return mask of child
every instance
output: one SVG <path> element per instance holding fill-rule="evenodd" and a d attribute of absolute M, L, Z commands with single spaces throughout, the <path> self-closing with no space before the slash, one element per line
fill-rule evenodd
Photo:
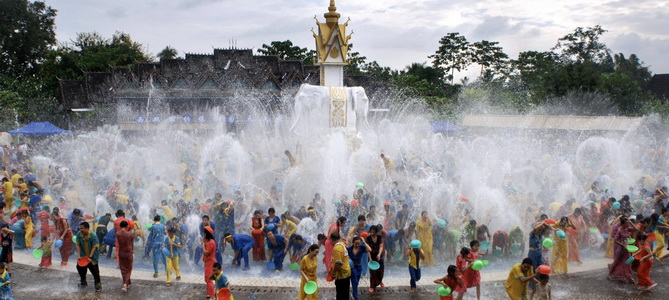
<path fill-rule="evenodd" d="M 458 275 L 457 267 L 453 265 L 449 265 L 447 269 L 447 275 L 441 278 L 434 281 L 434 283 L 443 285 L 442 286 L 450 288 L 453 291 L 464 288 L 466 288 L 462 282 L 462 281 Z M 440 296 L 440 300 L 454 300 L 452 292 L 449 296 Z M 457 296 L 461 299 L 460 295 Z"/>
<path fill-rule="evenodd" d="M 8 272 L 11 272 L 10 264 L 13 262 L 13 246 L 12 246 L 14 238 L 14 231 L 9 229 L 9 225 L 5 223 L 0 226 L 0 232 L 1 230 L 0 239 L 0 262 L 5 263 L 5 266 Z"/>
<path fill-rule="evenodd" d="M 411 291 L 415 293 L 416 287 L 416 282 L 420 280 L 421 274 L 420 262 L 425 259 L 424 251 L 420 248 L 411 248 L 406 251 L 405 256 L 409 257 L 409 271 L 411 280 L 410 281 Z"/>
<path fill-rule="evenodd" d="M 26 230 L 25 235 L 25 242 L 26 248 L 31 249 L 33 246 L 32 239 L 34 235 L 34 229 L 32 217 L 28 211 L 24 211 L 23 216 L 24 214 L 24 225 Z"/>
<path fill-rule="evenodd" d="M 41 239 L 41 244 L 43 245 L 39 248 L 43 250 L 43 254 L 39 266 L 41 268 L 48 268 L 52 263 L 52 247 L 51 249 L 52 242 L 50 238 L 46 236 L 42 236 Z"/>
<path fill-rule="evenodd" d="M 467 290 L 467 285 L 466 278 L 463 277 L 463 273 L 472 265 L 468 262 L 468 258 L 471 251 L 468 247 L 463 247 L 460 252 L 460 255 L 456 259 L 456 265 L 457 269 L 458 277 L 460 277 L 462 282 L 462 286 L 460 286 L 452 291 L 460 293 L 456 297 L 457 300 L 462 299 Z"/>
<path fill-rule="evenodd" d="M 637 237 L 637 242 L 640 247 L 640 250 L 636 252 L 634 256 L 639 261 L 640 265 L 637 271 L 639 289 L 644 290 L 650 290 L 658 285 L 650 279 L 650 271 L 652 267 L 653 254 L 649 243 L 647 243 L 647 235 L 643 234 L 639 234 Z"/>
<path fill-rule="evenodd" d="M 136 215 L 132 215 L 132 220 L 135 226 L 134 231 L 134 237 L 135 239 L 140 238 L 142 241 L 142 245 L 146 246 L 146 236 L 142 228 L 142 226 L 139 222 Z"/>
<path fill-rule="evenodd" d="M 181 243 L 180 239 L 176 235 L 177 229 L 172 227 L 168 231 L 168 236 L 164 240 L 163 246 L 169 251 L 169 255 L 165 255 L 166 267 L 166 272 L 167 278 L 166 285 L 171 285 L 171 281 L 170 270 L 174 270 L 176 277 L 176 281 L 181 279 L 180 273 L 179 260 L 179 252 L 181 248 Z"/>
<path fill-rule="evenodd" d="M 530 300 L 536 299 L 540 300 L 552 300 L 551 291 L 551 285 L 548 283 L 549 279 L 549 275 L 543 274 L 539 274 L 537 277 L 539 283 L 535 285 L 535 289 L 533 289 L 530 296 Z M 536 294 L 536 298 L 535 297 Z"/>
<path fill-rule="evenodd" d="M 220 295 L 221 293 L 229 295 L 227 299 L 231 300 L 234 300 L 234 297 L 230 294 L 229 287 L 229 282 L 226 276 L 222 273 L 222 269 L 220 263 L 214 263 L 213 268 L 213 272 L 209 278 L 209 280 L 213 280 L 215 284 L 216 295 L 215 299 L 226 299 Z"/>
<path fill-rule="evenodd" d="M 467 288 L 476 287 L 476 291 L 477 299 L 480 299 L 480 282 L 481 280 L 480 271 L 473 270 L 470 266 L 463 271 L 463 280 L 467 287 Z M 480 245 L 479 240 L 474 240 L 470 242 L 471 250 L 466 259 L 470 264 L 479 259 L 479 255 L 485 255 L 485 253 L 480 253 L 478 252 Z"/>
<path fill-rule="evenodd" d="M 1 262 L 0 263 L 0 299 L 13 299 L 12 296 L 11 284 L 10 275 L 8 271 L 5 267 L 5 263 Z"/>

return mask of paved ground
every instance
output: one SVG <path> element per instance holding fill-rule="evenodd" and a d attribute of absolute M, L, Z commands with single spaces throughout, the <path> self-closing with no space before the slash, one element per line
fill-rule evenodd
<path fill-rule="evenodd" d="M 183 280 L 170 287 L 164 285 L 164 275 L 154 280 L 151 270 L 141 269 L 133 272 L 133 285 L 128 293 L 121 292 L 120 272 L 109 263 L 101 268 L 103 279 L 103 290 L 99 293 L 94 292 L 89 273 L 89 288 L 81 290 L 77 287 L 78 277 L 72 264 L 62 269 L 58 266 L 47 269 L 40 269 L 34 266 L 39 263 L 24 251 L 17 251 L 12 271 L 14 286 L 14 295 L 16 299 L 179 299 L 204 299 L 205 288 L 201 274 L 183 274 Z M 592 257 L 582 266 L 570 265 L 570 274 L 551 277 L 555 299 L 669 299 L 669 264 L 654 266 L 651 277 L 660 284 L 653 293 L 639 291 L 636 286 L 620 284 L 606 280 L 606 272 L 604 268 L 609 261 Z M 264 272 L 248 273 L 229 269 L 225 270 L 232 282 L 232 292 L 236 299 L 295 299 L 299 282 L 296 275 L 288 271 L 278 274 Z M 403 266 L 390 267 L 393 272 L 384 281 L 388 287 L 371 296 L 367 291 L 368 281 L 364 279 L 360 282 L 361 299 L 436 299 L 436 285 L 431 283 L 442 268 L 438 266 L 426 270 L 419 284 L 419 290 L 413 295 L 408 288 L 408 277 L 402 276 L 406 271 Z M 483 273 L 482 299 L 505 299 L 506 295 L 502 286 L 509 268 L 500 262 L 499 270 L 492 269 Z M 334 299 L 332 284 L 321 280 L 319 284 L 321 299 Z M 475 299 L 475 291 L 471 289 L 464 299 Z"/>

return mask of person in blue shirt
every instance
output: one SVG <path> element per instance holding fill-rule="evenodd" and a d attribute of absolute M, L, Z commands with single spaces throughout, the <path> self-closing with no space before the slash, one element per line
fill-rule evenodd
<path fill-rule="evenodd" d="M 15 298 L 12 298 L 11 277 L 8 271 L 7 273 L 5 262 L 0 262 L 0 299 L 13 299 Z"/>
<path fill-rule="evenodd" d="M 244 234 L 237 234 L 233 235 L 229 233 L 225 233 L 224 237 L 224 241 L 231 244 L 233 251 L 235 251 L 235 256 L 233 259 L 232 264 L 235 265 L 240 266 L 242 257 L 244 261 L 244 265 L 243 270 L 249 270 L 249 259 L 248 252 L 252 249 L 254 245 L 254 241 L 252 237 L 248 235 Z"/>
<path fill-rule="evenodd" d="M 230 293 L 229 287 L 229 283 L 228 278 L 224 275 L 222 271 L 221 264 L 215 263 L 213 266 L 213 271 L 208 280 L 213 280 L 215 288 L 216 299 L 234 299 Z"/>
<path fill-rule="evenodd" d="M 268 243 L 267 245 L 269 250 L 271 251 L 272 260 L 274 263 L 276 272 L 280 272 L 282 269 L 283 261 L 287 252 L 286 245 L 286 240 L 284 236 L 277 234 L 275 234 L 270 231 L 266 232 Z"/>
<path fill-rule="evenodd" d="M 274 235 L 278 234 L 279 227 L 283 225 L 280 218 L 276 215 L 275 209 L 271 206 L 268 210 L 268 216 L 264 218 L 265 229 L 271 231 Z M 268 225 L 271 225 L 269 224 L 275 225 L 271 228 L 273 229 L 268 229 Z"/>
<path fill-rule="evenodd" d="M 311 245 L 311 244 L 306 243 L 305 239 L 299 234 L 294 234 L 290 237 L 287 249 L 287 253 L 290 254 L 290 261 L 293 262 L 297 262 L 297 263 L 301 262 L 302 258 L 306 253 L 306 249 L 305 245 Z"/>
<path fill-rule="evenodd" d="M 154 272 L 153 277 L 156 278 L 158 277 L 158 264 L 162 261 L 165 266 L 166 264 L 164 257 L 161 250 L 165 239 L 165 235 L 166 229 L 165 225 L 161 224 L 161 218 L 158 214 L 153 218 L 154 222 L 152 226 L 146 230 L 150 231 L 149 239 L 147 239 L 151 241 L 151 249 L 153 257 L 153 264 Z"/>
<path fill-rule="evenodd" d="M 368 256 L 367 253 L 371 252 L 371 248 L 362 241 L 360 237 L 356 236 L 352 240 L 352 245 L 347 248 L 349 258 L 351 262 L 351 269 L 352 273 L 351 277 L 352 291 L 353 299 L 358 300 L 358 287 L 363 268 L 367 270 L 367 266 L 364 262 L 364 258 Z"/>
<path fill-rule="evenodd" d="M 385 241 L 384 246 L 387 254 L 386 257 L 388 262 L 390 263 L 391 262 L 395 252 L 396 248 L 396 243 L 404 239 L 405 234 L 403 229 L 399 229 L 401 230 L 391 230 L 386 233 Z"/>

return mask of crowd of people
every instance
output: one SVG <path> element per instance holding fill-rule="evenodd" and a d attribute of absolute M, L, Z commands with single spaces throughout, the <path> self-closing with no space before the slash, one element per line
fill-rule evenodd
<path fill-rule="evenodd" d="M 469 289 L 481 298 L 481 272 L 472 266 L 484 255 L 523 260 L 511 268 L 505 287 L 510 299 L 551 299 L 549 274 L 537 272 L 541 266 L 549 265 L 554 275 L 568 273 L 568 262 L 581 264 L 580 247 L 599 249 L 614 260 L 609 267 L 608 279 L 637 283 L 641 289 L 650 290 L 657 285 L 649 278 L 653 261 L 667 258 L 665 254 L 669 195 L 666 187 L 644 187 L 635 193 L 616 199 L 593 183 L 584 201 L 569 200 L 564 203 L 533 203 L 527 209 L 524 222 L 510 228 L 489 228 L 475 219 L 466 208 L 459 208 L 458 217 L 453 219 L 425 210 L 413 187 L 409 186 L 403 191 L 399 182 L 390 180 L 393 164 L 387 156 L 381 156 L 390 188 L 384 196 L 373 195 L 364 183 L 356 183 L 352 193 L 326 199 L 316 192 L 307 205 L 290 205 L 278 214 L 275 208 L 284 191 L 278 178 L 265 197 L 250 196 L 240 186 L 216 184 L 210 190 L 204 187 L 187 167 L 183 172 L 179 188 L 156 177 L 162 188 L 151 192 L 152 204 L 147 217 L 142 215 L 138 198 L 151 183 L 136 179 L 123 182 L 120 175 L 110 180 L 91 180 L 91 184 L 101 191 L 102 203 L 97 203 L 89 215 L 83 209 L 92 206 L 79 200 L 67 185 L 77 177 L 71 170 L 54 166 L 37 170 L 27 157 L 11 159 L 11 150 L 5 149 L 3 155 L 2 201 L 0 205 L 0 294 L 11 295 L 10 275 L 13 249 L 41 249 L 40 267 L 50 267 L 55 249 L 60 253 L 60 267 L 69 267 L 69 258 L 74 255 L 82 289 L 87 287 L 87 272 L 92 273 L 95 290 L 101 291 L 100 259 L 115 259 L 122 276 L 121 291 L 130 289 L 135 254 L 152 261 L 154 279 L 164 270 L 166 286 L 182 279 L 180 265 L 185 261 L 196 265 L 203 264 L 206 298 L 214 298 L 221 294 L 231 297 L 230 283 L 222 267 L 239 268 L 243 271 L 260 266 L 281 273 L 286 265 L 295 266 L 301 278 L 298 299 L 318 299 L 318 292 L 306 293 L 305 286 L 310 282 L 318 282 L 319 278 L 335 282 L 337 299 L 358 299 L 360 279 L 368 275 L 370 294 L 386 287 L 383 281 L 387 264 L 406 264 L 408 271 L 406 276 L 412 291 L 416 290 L 422 267 L 446 268 L 446 275 L 433 281 L 450 292 L 442 294 L 441 299 L 461 299 Z M 299 165 L 294 157 L 286 150 L 291 169 Z M 225 252 L 234 258 L 229 266 L 223 262 Z M 321 261 L 327 271 L 321 275 L 317 270 Z M 197 218 L 198 228 L 192 228 L 192 219 Z M 208 193 L 213 197 L 200 202 Z M 461 202 L 466 203 L 468 198 L 462 195 Z M 515 197 L 510 189 L 507 196 Z"/>

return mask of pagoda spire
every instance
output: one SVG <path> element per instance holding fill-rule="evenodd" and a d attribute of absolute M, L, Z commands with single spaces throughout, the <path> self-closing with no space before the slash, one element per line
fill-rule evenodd
<path fill-rule="evenodd" d="M 330 25 L 334 24 L 338 24 L 339 18 L 340 18 L 340 14 L 336 12 L 336 9 L 335 0 L 331 0 L 328 8 L 328 12 L 324 14 L 325 20 L 326 18 L 326 23 Z"/>

